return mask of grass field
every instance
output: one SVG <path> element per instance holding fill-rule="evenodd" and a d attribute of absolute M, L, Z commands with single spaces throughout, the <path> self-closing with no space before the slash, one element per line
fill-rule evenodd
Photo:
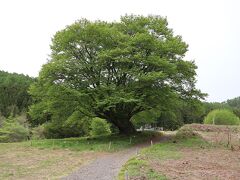
<path fill-rule="evenodd" d="M 145 141 L 153 136 L 158 134 L 151 132 L 145 132 L 143 133 L 139 133 L 133 136 L 117 135 L 119 134 L 109 136 L 87 137 L 77 138 L 55 139 L 34 140 L 27 142 L 25 142 L 25 145 L 45 149 L 66 149 L 78 151 L 84 151 L 105 152 L 112 152 L 122 150 L 126 148 L 128 148 L 134 145 Z"/>
<path fill-rule="evenodd" d="M 130 147 L 138 143 L 141 143 L 148 139 L 154 135 L 153 133 L 144 133 L 134 136 L 130 137 L 118 135 L 106 136 L 90 138 L 78 138 L 56 139 L 37 140 L 18 143 L 0 143 L 0 179 L 13 179 L 11 180 L 20 179 L 58 179 L 63 176 L 68 174 L 77 169 L 82 165 L 87 163 L 104 154 L 113 152 L 125 149 Z"/>
<path fill-rule="evenodd" d="M 196 125 L 184 127 L 176 137 L 166 142 L 157 144 L 151 147 L 143 149 L 139 155 L 132 158 L 124 165 L 119 174 L 119 180 L 124 180 L 127 175 L 130 180 L 135 179 L 159 180 L 164 179 L 177 179 L 181 180 L 198 179 L 238 179 L 240 176 L 240 162 L 239 164 L 240 151 L 232 148 L 232 146 L 227 146 L 226 143 L 220 144 L 215 141 L 214 142 L 216 135 L 219 135 L 219 128 L 225 128 L 229 129 L 229 127 L 225 127 Z M 208 137 L 208 139 L 202 137 L 200 132 L 204 132 L 204 137 Z M 239 132 L 234 130 L 235 135 L 239 135 Z M 232 127 L 232 129 L 236 129 L 236 127 Z"/>

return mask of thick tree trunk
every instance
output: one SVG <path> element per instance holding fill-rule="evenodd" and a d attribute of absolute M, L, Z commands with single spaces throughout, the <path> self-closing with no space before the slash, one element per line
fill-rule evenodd
<path fill-rule="evenodd" d="M 125 135 L 135 134 L 136 132 L 136 130 L 134 126 L 130 120 L 111 120 L 112 123 L 116 126 L 117 126 L 121 134 L 127 134 Z"/>
<path fill-rule="evenodd" d="M 102 110 L 100 110 L 98 111 L 102 113 L 95 113 L 99 116 L 98 117 L 105 119 L 109 122 L 113 124 L 118 128 L 120 133 L 122 134 L 131 135 L 129 134 L 134 134 L 137 132 L 133 124 L 130 120 L 132 116 L 131 114 L 132 110 L 132 108 L 127 108 L 129 109 L 123 108 L 117 108 L 119 109 L 106 111 L 105 112 Z"/>

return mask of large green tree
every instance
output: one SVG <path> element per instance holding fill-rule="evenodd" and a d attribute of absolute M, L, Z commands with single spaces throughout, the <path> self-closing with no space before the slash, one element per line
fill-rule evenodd
<path fill-rule="evenodd" d="M 127 134 L 136 132 L 131 120 L 134 115 L 143 111 L 156 110 L 166 110 L 174 106 L 175 100 L 182 99 L 186 101 L 190 99 L 198 99 L 204 96 L 195 87 L 196 65 L 191 61 L 187 61 L 183 59 L 188 48 L 187 44 L 183 42 L 181 36 L 176 36 L 168 26 L 167 19 L 159 16 L 139 16 L 131 15 L 121 17 L 120 22 L 116 22 L 110 23 L 101 21 L 91 22 L 85 19 L 80 20 L 75 23 L 56 33 L 52 40 L 51 50 L 52 49 L 51 57 L 48 63 L 43 66 L 37 83 L 32 87 L 30 91 L 34 98 L 36 103 L 31 109 L 31 113 L 33 120 L 38 121 L 64 121 L 76 111 L 80 112 L 86 116 L 103 118 L 112 123 L 119 128 L 120 132 Z M 40 111 L 40 115 L 36 113 Z"/>

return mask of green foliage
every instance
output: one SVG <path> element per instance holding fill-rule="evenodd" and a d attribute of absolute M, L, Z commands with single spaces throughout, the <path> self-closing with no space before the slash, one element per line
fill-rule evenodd
<path fill-rule="evenodd" d="M 224 103 L 214 102 L 206 102 L 202 103 L 204 104 L 205 113 L 205 117 L 210 111 L 217 109 L 231 109 L 231 108 L 228 104 L 223 102 Z"/>
<path fill-rule="evenodd" d="M 31 87 L 30 92 L 34 99 L 36 104 L 30 108 L 30 114 L 33 119 L 34 124 L 40 124 L 44 122 L 50 121 L 63 126 L 64 123 L 73 112 L 78 111 L 90 118 L 97 117 L 104 119 L 118 127 L 120 132 L 127 134 L 135 133 L 135 129 L 131 121 L 132 117 L 138 113 L 155 109 L 162 110 L 169 110 L 175 106 L 175 100 L 183 99 L 185 101 L 192 99 L 198 99 L 204 96 L 200 91 L 195 88 L 196 66 L 194 62 L 184 60 L 185 53 L 187 52 L 188 45 L 182 40 L 181 36 L 176 36 L 168 26 L 167 20 L 159 16 L 147 16 L 149 17 L 131 15 L 131 16 L 122 16 L 120 22 L 115 22 L 109 23 L 100 21 L 92 22 L 82 19 L 60 31 L 56 33 L 52 41 L 51 50 L 52 48 L 51 58 L 49 62 L 42 67 L 38 81 Z"/>
<path fill-rule="evenodd" d="M 215 109 L 228 109 L 232 111 L 233 111 L 234 114 L 240 118 L 240 97 L 235 97 L 237 98 L 230 99 L 224 102 L 218 103 L 217 102 L 211 103 L 204 103 L 205 115 L 205 116 L 211 111 Z"/>
<path fill-rule="evenodd" d="M 184 124 L 197 123 L 203 123 L 203 120 L 206 112 L 205 111 L 204 104 L 200 101 L 196 100 L 192 100 L 187 102 L 182 102 L 180 105 L 180 113 L 182 117 L 183 121 Z"/>
<path fill-rule="evenodd" d="M 130 159 L 124 166 L 121 170 L 118 176 L 118 180 L 125 180 L 125 173 L 127 170 L 129 178 L 134 177 L 134 179 L 140 179 L 157 180 L 155 179 L 162 180 L 167 180 L 167 178 L 166 177 L 162 175 L 158 172 L 153 169 L 149 167 L 149 163 L 145 160 L 140 159 L 136 157 Z"/>
<path fill-rule="evenodd" d="M 107 122 L 106 120 L 99 118 L 93 118 L 91 122 L 90 128 L 91 128 L 90 134 L 92 135 L 90 136 L 108 135 L 111 134 L 110 126 Z"/>
<path fill-rule="evenodd" d="M 0 71 L 0 114 L 1 114 L 6 117 L 11 116 L 9 115 L 15 116 L 27 110 L 28 105 L 30 105 L 32 100 L 31 99 L 31 98 L 27 92 L 30 85 L 34 80 L 33 78 L 20 74 L 13 73 L 9 73 L 2 71 Z"/>
<path fill-rule="evenodd" d="M 2 127 L 0 129 L 0 142 L 14 142 L 26 140 L 29 138 L 29 131 L 27 127 L 25 127 L 19 123 L 16 119 L 12 118 L 7 118 L 3 123 Z"/>
<path fill-rule="evenodd" d="M 204 120 L 204 124 L 208 124 L 225 125 L 239 125 L 240 123 L 240 121 L 238 117 L 231 111 L 227 109 L 217 109 L 215 110 L 214 110 L 210 112 L 209 113 L 205 118 Z"/>
<path fill-rule="evenodd" d="M 183 125 L 181 114 L 180 114 L 176 112 L 170 111 L 164 111 L 166 112 L 162 112 L 161 116 L 159 117 L 157 121 L 157 124 L 159 127 L 163 127 L 164 130 L 175 130 L 179 128 Z"/>
<path fill-rule="evenodd" d="M 235 115 L 237 115 L 240 119 L 240 97 L 237 97 L 232 99 L 225 101 L 227 102 L 223 102 L 225 103 L 232 108 L 233 111 Z"/>
<path fill-rule="evenodd" d="M 175 130 L 179 128 L 184 124 L 196 123 L 202 123 L 204 115 L 205 115 L 205 110 L 202 102 L 196 99 L 194 99 L 186 101 L 182 100 L 174 100 L 175 104 L 172 108 L 163 110 L 157 120 L 157 125 L 160 127 L 162 127 L 166 130 Z"/>
<path fill-rule="evenodd" d="M 37 140 L 38 139 L 44 139 L 45 137 L 45 130 L 43 125 L 40 125 L 31 129 L 31 139 Z"/>
<path fill-rule="evenodd" d="M 77 136 L 84 136 L 89 135 L 90 125 L 90 121 L 92 120 L 88 117 L 84 115 L 79 111 L 75 111 L 67 120 L 64 124 L 64 126 L 69 128 L 72 129 L 73 132 L 77 132 L 79 133 L 75 135 Z"/>
<path fill-rule="evenodd" d="M 131 119 L 131 120 L 136 128 L 140 128 L 140 127 L 145 125 L 146 124 L 156 123 L 157 121 L 157 119 L 160 115 L 160 111 L 157 110 L 159 109 L 150 109 L 152 110 L 148 110 L 140 112 L 134 115 Z"/>
<path fill-rule="evenodd" d="M 230 99 L 225 102 L 226 103 L 230 106 L 234 108 L 239 108 L 240 110 L 240 97 L 235 97 L 237 98 Z"/>
<path fill-rule="evenodd" d="M 238 109 L 239 108 L 234 108 L 233 111 L 234 114 L 240 118 L 240 108 Z"/>
<path fill-rule="evenodd" d="M 48 110 L 46 102 L 39 102 L 41 103 L 34 104 L 30 106 L 28 113 L 29 114 L 31 118 L 29 119 L 29 123 L 30 122 L 32 126 L 37 126 L 49 121 L 51 117 L 51 115 L 49 111 L 48 112 L 47 108 Z"/>
<path fill-rule="evenodd" d="M 74 137 L 85 136 L 89 135 L 90 123 L 90 118 L 84 115 L 80 112 L 78 111 L 74 111 L 66 120 L 62 122 L 57 119 L 57 117 L 52 119 L 52 121 L 47 122 L 43 124 L 44 130 L 44 136 L 47 138 L 59 138 Z"/>

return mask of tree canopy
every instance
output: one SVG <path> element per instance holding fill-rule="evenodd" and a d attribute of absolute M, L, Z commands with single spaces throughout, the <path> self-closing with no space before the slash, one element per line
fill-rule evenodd
<path fill-rule="evenodd" d="M 30 92 L 36 103 L 30 108 L 30 112 L 33 122 L 38 123 L 43 123 L 47 121 L 53 123 L 58 124 L 59 128 L 64 126 L 66 120 L 74 113 L 79 112 L 83 115 L 91 118 L 96 117 L 104 119 L 118 127 L 121 132 L 127 134 L 136 132 L 131 120 L 132 117 L 139 113 L 155 110 L 158 111 L 163 110 L 167 111 L 176 104 L 176 101 L 197 101 L 205 95 L 195 88 L 196 76 L 195 71 L 197 67 L 193 61 L 188 61 L 183 58 L 188 49 L 188 45 L 182 40 L 181 36 L 174 35 L 173 30 L 168 27 L 167 19 L 160 16 L 143 16 L 127 15 L 120 18 L 120 22 L 110 22 L 98 21 L 92 22 L 85 19 L 80 20 L 62 30 L 57 32 L 52 40 L 51 49 L 51 57 L 48 63 L 43 66 L 37 82 L 31 87 Z"/>

